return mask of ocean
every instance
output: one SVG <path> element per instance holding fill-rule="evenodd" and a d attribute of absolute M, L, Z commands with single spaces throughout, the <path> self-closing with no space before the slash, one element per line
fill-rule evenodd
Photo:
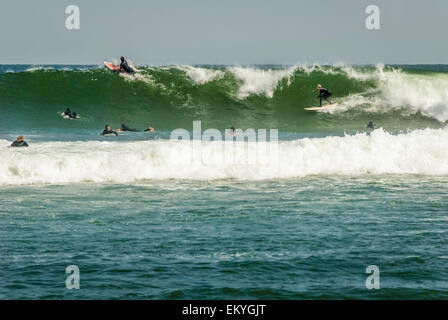
<path fill-rule="evenodd" d="M 361 66 L 317 65 L 269 66 L 139 66 L 135 78 L 116 74 L 99 65 L 0 65 L 0 299 L 448 299 L 448 65 L 384 65 Z M 303 109 L 318 105 L 316 84 L 329 88 L 336 106 L 319 113 Z M 140 132 L 119 132 L 117 137 L 100 135 L 106 124 L 118 129 L 124 123 Z M 79 289 L 68 289 L 69 265 L 79 269 Z M 30 148 L 8 148 L 18 135 L 23 135 Z M 68 120 L 61 116 L 67 107 L 81 115 L 79 120 Z M 373 288 L 369 286 L 372 267 L 376 270 Z M 236 128 L 237 136 L 228 135 L 231 127 Z M 372 130 L 365 127 L 371 121 L 376 125 Z M 156 132 L 142 132 L 151 125 Z"/>

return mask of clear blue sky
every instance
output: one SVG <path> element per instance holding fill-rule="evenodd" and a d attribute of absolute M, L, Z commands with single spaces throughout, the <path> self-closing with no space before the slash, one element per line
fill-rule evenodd
<path fill-rule="evenodd" d="M 446 35 L 448 28 L 448 0 L 419 0 L 318 0 L 314 1 L 292 0 L 98 0 L 1 0 L 0 5 L 0 63 L 96 64 L 102 62 L 104 58 L 124 55 L 137 64 L 256 64 L 333 63 L 342 62 L 350 64 L 377 63 L 448 63 L 448 42 Z M 365 8 L 372 3 L 381 8 L 381 30 L 371 32 L 365 28 Z M 78 5 L 81 13 L 81 30 L 68 31 L 65 27 L 65 8 L 71 4 Z"/>

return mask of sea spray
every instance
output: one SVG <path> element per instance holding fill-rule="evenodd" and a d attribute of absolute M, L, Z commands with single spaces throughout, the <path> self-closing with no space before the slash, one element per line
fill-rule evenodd
<path fill-rule="evenodd" d="M 61 183 L 101 182 L 131 183 L 141 180 L 154 180 L 175 179 L 198 180 L 233 179 L 242 180 L 287 179 L 304 177 L 310 175 L 344 175 L 399 174 L 448 175 L 448 129 L 427 129 L 397 134 L 392 134 L 380 128 L 370 133 L 320 138 L 310 138 L 278 142 L 278 154 L 267 153 L 263 155 L 263 163 L 250 163 L 248 154 L 244 148 L 238 148 L 238 143 L 248 145 L 255 142 L 201 141 L 201 162 L 192 162 L 193 145 L 191 140 L 177 141 L 164 140 L 129 142 L 52 142 L 36 143 L 25 149 L 6 148 L 10 142 L 0 139 L 0 185 L 44 184 Z M 224 161 L 230 152 L 234 153 L 231 161 Z M 227 148 L 225 143 L 233 143 L 234 148 Z"/>

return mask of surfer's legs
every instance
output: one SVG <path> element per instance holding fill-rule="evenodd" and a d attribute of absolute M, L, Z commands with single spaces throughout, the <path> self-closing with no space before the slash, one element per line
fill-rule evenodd
<path fill-rule="evenodd" d="M 331 104 L 331 103 L 327 98 L 327 96 L 324 96 L 320 98 L 320 107 L 322 107 L 322 100 L 324 100 Z"/>
<path fill-rule="evenodd" d="M 325 95 L 320 98 L 320 105 L 322 108 L 322 100 L 324 100 L 328 102 L 330 104 L 332 104 L 332 102 L 327 99 L 332 95 L 330 93 L 329 95 Z"/>

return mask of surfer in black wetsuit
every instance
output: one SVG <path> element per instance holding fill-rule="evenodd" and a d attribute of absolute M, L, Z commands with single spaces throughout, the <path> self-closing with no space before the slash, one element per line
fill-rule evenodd
<path fill-rule="evenodd" d="M 119 71 L 121 72 L 125 72 L 129 74 L 133 74 L 135 73 L 134 71 L 128 64 L 124 57 L 123 56 L 121 58 L 120 69 Z"/>
<path fill-rule="evenodd" d="M 317 89 L 319 92 L 319 96 L 316 98 L 320 99 L 320 107 L 322 107 L 322 100 L 324 100 L 331 104 L 333 103 L 327 99 L 333 94 L 328 90 L 329 89 L 324 88 L 319 84 L 317 85 Z"/>
<path fill-rule="evenodd" d="M 368 129 L 374 129 L 375 128 L 375 124 L 371 121 L 370 121 L 367 126 Z"/>
<path fill-rule="evenodd" d="M 106 125 L 104 130 L 103 130 L 101 134 L 103 135 L 110 134 L 116 134 L 114 135 L 118 136 L 118 133 L 115 131 L 111 129 L 110 125 Z"/>
<path fill-rule="evenodd" d="M 154 132 L 155 131 L 153 127 L 148 127 L 148 128 L 143 131 L 145 132 Z"/>
<path fill-rule="evenodd" d="M 71 108 L 67 108 L 65 112 L 64 113 L 65 116 L 67 116 L 72 119 L 77 119 L 77 117 L 78 117 L 76 112 L 73 112 L 69 109 Z"/>
<path fill-rule="evenodd" d="M 9 146 L 14 147 L 27 147 L 29 146 L 26 141 L 25 141 L 23 136 L 18 136 L 16 140 Z"/>
<path fill-rule="evenodd" d="M 131 131 L 135 132 L 139 131 L 139 130 L 132 128 L 129 127 L 123 123 L 121 124 L 121 128 L 116 131 Z"/>

